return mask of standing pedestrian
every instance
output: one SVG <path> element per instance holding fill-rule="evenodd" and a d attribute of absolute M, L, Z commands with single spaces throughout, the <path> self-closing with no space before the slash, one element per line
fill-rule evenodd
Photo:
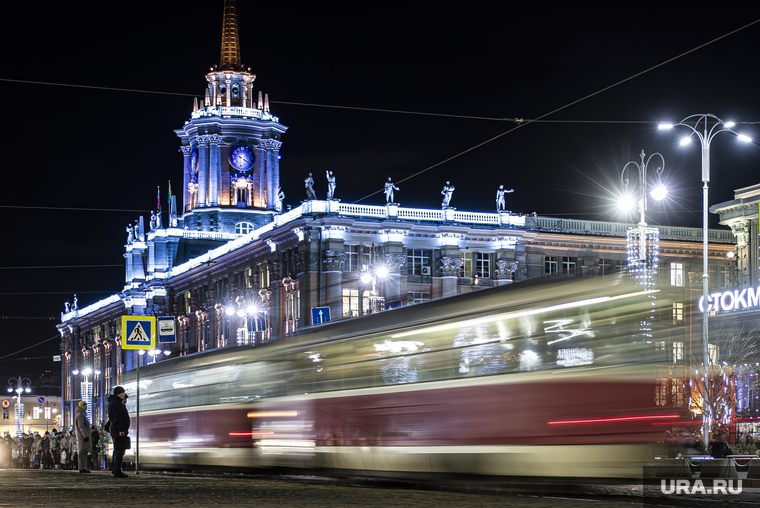
<path fill-rule="evenodd" d="M 94 425 L 92 425 L 91 432 L 91 441 L 92 448 L 91 453 L 88 454 L 88 469 L 92 470 L 95 469 L 99 469 L 99 455 L 98 457 L 99 448 L 100 434 L 98 428 Z"/>
<path fill-rule="evenodd" d="M 59 446 L 59 438 L 57 429 L 53 427 L 50 440 L 50 450 L 52 461 L 52 469 L 58 468 L 60 463 Z"/>
<path fill-rule="evenodd" d="M 91 471 L 87 469 L 88 454 L 92 452 L 92 427 L 87 416 L 87 403 L 80 400 L 74 426 L 77 441 L 78 463 L 79 473 L 90 473 Z"/>
<path fill-rule="evenodd" d="M 41 462 L 41 467 L 44 469 L 50 469 L 51 462 L 50 443 L 50 434 L 47 430 L 42 439 Z"/>
<path fill-rule="evenodd" d="M 33 468 L 38 469 L 42 467 L 41 463 L 42 453 L 42 438 L 39 433 L 35 433 L 33 443 Z"/>
<path fill-rule="evenodd" d="M 121 471 L 121 466 L 126 449 L 131 448 L 128 435 L 128 431 L 130 426 L 130 418 L 126 406 L 128 397 L 124 388 L 118 385 L 108 399 L 108 415 L 110 423 L 110 427 L 109 431 L 112 437 L 113 445 L 112 476 L 118 478 L 125 478 L 128 476 Z"/>

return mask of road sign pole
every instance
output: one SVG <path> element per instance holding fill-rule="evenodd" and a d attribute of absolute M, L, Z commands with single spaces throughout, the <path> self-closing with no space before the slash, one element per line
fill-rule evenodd
<path fill-rule="evenodd" d="M 140 403 L 140 370 L 141 356 L 138 351 L 137 360 L 137 387 L 136 394 L 137 392 L 136 417 L 136 433 L 135 466 L 135 475 L 139 474 L 139 425 Z"/>

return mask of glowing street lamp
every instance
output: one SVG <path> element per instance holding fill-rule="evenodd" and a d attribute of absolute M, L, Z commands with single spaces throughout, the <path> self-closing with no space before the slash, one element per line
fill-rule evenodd
<path fill-rule="evenodd" d="M 645 154 L 643 150 L 640 155 L 641 163 L 633 161 L 628 162 L 623 168 L 621 172 L 621 180 L 624 190 L 624 194 L 619 203 L 619 207 L 624 210 L 631 210 L 634 206 L 634 199 L 628 192 L 629 179 L 626 175 L 626 170 L 630 171 L 630 167 L 637 167 L 639 174 L 639 182 L 640 190 L 639 199 L 640 225 L 646 226 L 647 196 L 647 171 L 652 158 L 656 156 L 662 161 L 662 166 L 657 167 L 655 170 L 657 182 L 651 193 L 652 198 L 658 201 L 662 200 L 666 197 L 668 192 L 660 177 L 664 169 L 664 157 L 659 153 L 652 154 L 645 160 Z"/>
<path fill-rule="evenodd" d="M 8 393 L 17 393 L 12 397 L 16 400 L 14 408 L 14 412 L 16 431 L 16 435 L 19 439 L 23 433 L 23 425 L 24 407 L 21 398 L 23 393 L 31 393 L 31 379 L 19 377 L 9 379 L 7 390 Z"/>
<path fill-rule="evenodd" d="M 370 297 L 370 304 L 369 313 L 373 313 L 373 311 L 376 306 L 376 302 L 379 298 L 376 294 L 376 284 L 379 278 L 382 281 L 388 277 L 389 271 L 387 267 L 383 265 L 379 265 L 373 269 L 367 269 L 363 271 L 360 277 L 360 280 L 363 285 L 368 286 L 371 284 L 372 288 Z M 361 301 L 364 297 L 360 296 L 360 309 L 362 309 L 363 305 Z"/>
<path fill-rule="evenodd" d="M 735 122 L 725 122 L 716 116 L 711 114 L 690 115 L 677 124 L 669 123 L 660 124 L 657 128 L 668 130 L 676 126 L 683 126 L 693 131 L 686 137 L 681 139 L 679 143 L 683 147 L 691 142 L 692 137 L 696 137 L 701 141 L 702 153 L 701 159 L 703 190 L 703 297 L 706 304 L 703 309 L 703 359 L 705 370 L 705 382 L 707 378 L 707 372 L 710 362 L 708 348 L 709 334 L 708 330 L 709 296 L 708 243 L 708 184 L 710 180 L 710 143 L 716 135 L 722 132 L 732 132 L 740 141 L 747 142 L 753 141 L 748 136 L 734 132 Z M 709 420 L 713 417 L 705 412 L 703 416 L 703 442 L 706 448 L 708 442 Z"/>

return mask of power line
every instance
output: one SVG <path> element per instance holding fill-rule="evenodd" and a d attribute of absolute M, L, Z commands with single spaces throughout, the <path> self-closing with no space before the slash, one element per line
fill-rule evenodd
<path fill-rule="evenodd" d="M 109 265 L 68 265 L 46 266 L 24 266 L 4 267 L 0 267 L 0 270 L 7 270 L 30 269 L 51 269 L 74 268 L 98 268 L 115 267 L 119 267 L 123 268 L 125 266 L 122 264 L 111 264 Z"/>
<path fill-rule="evenodd" d="M 533 120 L 523 122 L 508 130 L 489 139 L 460 152 L 407 177 L 397 182 L 400 183 L 409 180 L 445 163 L 455 159 L 502 137 L 526 125 L 537 122 L 547 117 L 602 93 L 654 70 L 733 34 L 748 27 L 758 23 L 760 19 L 758 19 L 741 27 L 667 60 L 610 85 L 542 115 Z M 380 189 L 357 200 L 353 202 L 355 204 L 384 191 L 384 189 Z"/>
<path fill-rule="evenodd" d="M 34 317 L 12 316 L 0 316 L 0 319 L 4 319 L 5 320 L 9 319 L 30 320 L 37 320 L 56 321 L 60 319 L 52 316 L 48 317 Z"/>
<path fill-rule="evenodd" d="M 59 291 L 57 292 L 16 292 L 0 293 L 0 296 L 11 296 L 34 295 L 59 295 L 57 294 L 71 295 L 75 293 L 74 291 Z M 76 294 L 102 294 L 106 293 L 113 294 L 115 291 L 77 291 Z"/>
<path fill-rule="evenodd" d="M 15 209 L 27 209 L 50 210 L 84 211 L 114 212 L 125 212 L 150 213 L 152 210 L 142 210 L 120 209 L 110 209 L 88 208 L 53 207 L 36 206 L 14 205 L 0 205 L 0 208 Z"/>
<path fill-rule="evenodd" d="M 17 351 L 13 353 L 0 357 L 0 361 L 1 360 L 5 359 L 27 350 L 31 349 L 40 345 L 48 342 L 52 340 L 58 339 L 61 337 L 58 335 L 52 337 L 39 342 L 33 345 Z"/>

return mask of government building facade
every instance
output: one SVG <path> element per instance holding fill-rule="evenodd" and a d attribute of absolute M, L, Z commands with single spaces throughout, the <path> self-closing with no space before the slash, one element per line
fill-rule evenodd
<path fill-rule="evenodd" d="M 292 209 L 283 210 L 279 152 L 287 129 L 270 110 L 267 95 L 254 90 L 255 75 L 241 64 L 235 1 L 225 1 L 221 61 L 206 76 L 204 98 L 194 104 L 189 120 L 176 132 L 181 144 L 183 184 L 180 206 L 174 196 L 166 220 L 158 213 L 147 221 L 141 217 L 127 230 L 125 248 L 125 284 L 122 290 L 87 307 L 67 309 L 58 328 L 61 336 L 64 424 L 69 425 L 77 401 L 84 399 L 91 403 L 94 423 L 107 419 L 105 398 L 127 373 L 138 365 L 212 349 L 282 340 L 304 328 L 383 311 L 393 320 L 393 309 L 544 276 L 604 277 L 626 272 L 629 261 L 628 231 L 634 224 L 566 219 L 514 213 L 497 203 L 495 212 L 459 211 L 448 206 L 446 195 L 440 209 L 405 208 L 393 203 L 392 186 L 383 205 L 345 204 L 336 199 L 316 199 L 307 176 L 289 174 L 288 178 L 305 178 L 305 200 Z M 663 350 L 663 365 L 677 364 L 696 324 L 687 316 L 702 287 L 702 229 L 658 226 L 658 249 L 653 269 L 659 283 L 673 286 L 683 298 L 659 318 L 659 324 L 670 329 L 668 343 L 653 345 Z M 122 348 L 121 316 L 172 316 L 176 321 L 177 340 L 143 356 Z M 736 249 L 738 229 L 709 230 L 710 281 L 715 291 L 733 288 L 740 280 L 735 258 L 726 257 Z M 677 371 L 665 366 L 662 404 L 683 405 L 683 394 L 672 388 Z"/>

